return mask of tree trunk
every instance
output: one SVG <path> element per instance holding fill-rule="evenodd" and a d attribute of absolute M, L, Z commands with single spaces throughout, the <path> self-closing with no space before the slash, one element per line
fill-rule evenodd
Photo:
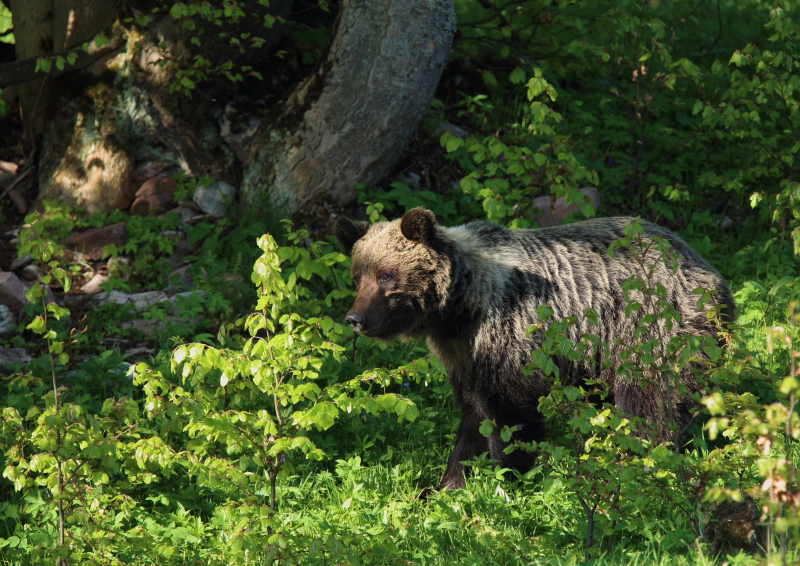
<path fill-rule="evenodd" d="M 268 205 L 273 217 L 281 217 L 298 210 L 318 196 L 327 195 L 339 204 L 347 204 L 355 198 L 357 183 L 374 183 L 388 174 L 422 118 L 433 95 L 447 60 L 455 28 L 453 0 L 342 0 L 332 43 L 317 70 L 275 109 L 257 135 L 245 171 L 242 203 L 251 209 L 262 210 Z"/>
<path fill-rule="evenodd" d="M 51 54 L 88 41 L 114 21 L 118 9 L 117 2 L 108 0 L 11 0 L 10 7 L 15 34 L 15 48 L 17 59 L 22 60 Z M 37 80 L 20 85 L 19 94 L 27 134 L 31 139 L 43 131 L 50 94 L 54 92 L 53 81 Z"/>
<path fill-rule="evenodd" d="M 11 7 L 17 39 L 17 63 L 0 68 L 0 80 L 20 75 L 20 104 L 28 140 L 38 151 L 39 200 L 58 200 L 93 212 L 129 208 L 143 179 L 137 178 L 136 169 L 141 166 L 146 170 L 180 168 L 190 175 L 241 176 L 233 154 L 220 137 L 214 114 L 222 114 L 214 95 L 221 92 L 232 98 L 229 79 L 212 75 L 213 86 L 203 85 L 200 95 L 193 98 L 171 92 L 175 79 L 174 62 L 192 60 L 188 47 L 192 32 L 163 12 L 151 15 L 152 0 L 135 2 L 149 22 L 142 27 L 121 24 L 121 19 L 134 13 L 119 0 L 14 0 Z M 81 57 L 92 63 L 63 75 L 54 65 L 46 77 L 31 74 L 37 58 L 46 57 L 54 62 L 56 54 L 65 57 L 69 48 L 82 45 L 102 32 L 118 47 L 97 60 L 80 51 Z M 228 40 L 205 36 L 200 53 L 215 62 L 209 51 L 224 61 L 231 51 L 230 45 L 214 45 Z M 263 49 L 244 55 L 267 58 L 280 36 L 280 25 L 259 34 L 266 39 Z M 291 8 L 291 0 L 271 0 L 270 6 L 283 16 Z M 27 67 L 27 73 L 18 72 Z"/>
<path fill-rule="evenodd" d="M 61 53 L 102 33 L 119 46 L 100 59 L 86 57 L 86 68 L 43 79 L 28 72 L 19 90 L 26 131 L 38 149 L 39 199 L 55 199 L 91 210 L 127 209 L 142 181 L 136 173 L 156 164 L 179 168 L 190 175 L 213 175 L 235 182 L 244 178 L 242 193 L 247 210 L 264 212 L 267 204 L 274 218 L 289 215 L 317 196 L 328 195 L 342 205 L 354 200 L 356 183 L 374 183 L 389 173 L 424 114 L 446 63 L 455 27 L 453 0 L 342 0 L 330 47 L 315 71 L 269 111 L 251 146 L 242 147 L 220 135 L 220 120 L 236 89 L 226 76 L 212 74 L 188 96 L 170 92 L 176 81 L 174 62 L 193 61 L 196 52 L 189 39 L 202 36 L 201 56 L 212 61 L 211 69 L 230 60 L 260 70 L 268 81 L 269 57 L 280 33 L 274 33 L 260 49 L 232 53 L 222 36 L 239 37 L 241 31 L 210 29 L 202 35 L 163 12 L 150 14 L 150 0 L 11 0 L 17 55 L 16 68 L 0 67 L 0 82 L 18 74 L 23 61 Z M 148 22 L 142 28 L 122 23 L 122 17 L 132 15 L 140 7 Z M 293 0 L 270 0 L 269 11 L 286 16 Z M 263 9 L 256 0 L 243 0 L 252 12 Z M 250 157 L 243 170 L 236 156 Z"/>

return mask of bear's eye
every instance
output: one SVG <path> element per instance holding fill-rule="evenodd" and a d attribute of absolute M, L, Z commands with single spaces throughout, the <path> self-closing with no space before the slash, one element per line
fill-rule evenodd
<path fill-rule="evenodd" d="M 392 278 L 391 274 L 387 273 L 384 273 L 379 276 L 378 281 L 380 283 L 386 283 L 391 282 Z"/>

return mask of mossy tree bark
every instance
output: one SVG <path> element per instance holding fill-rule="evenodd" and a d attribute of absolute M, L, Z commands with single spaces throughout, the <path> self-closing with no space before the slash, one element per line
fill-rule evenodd
<path fill-rule="evenodd" d="M 253 211 L 268 206 L 273 217 L 297 211 L 316 197 L 327 195 L 338 204 L 347 204 L 355 198 L 357 183 L 374 183 L 389 173 L 425 113 L 447 61 L 455 28 L 453 0 L 342 0 L 332 42 L 317 70 L 279 104 L 257 135 L 245 173 L 242 202 Z"/>
<path fill-rule="evenodd" d="M 112 24 L 116 18 L 119 3 L 112 0 L 10 0 L 9 5 L 11 11 L 15 36 L 15 49 L 18 61 L 59 52 L 91 40 L 95 35 Z M 53 90 L 52 80 L 48 85 L 42 78 L 19 85 L 20 102 L 28 136 L 41 135 L 44 126 L 48 101 Z"/>
<path fill-rule="evenodd" d="M 424 114 L 448 58 L 455 26 L 453 0 L 341 0 L 330 46 L 315 71 L 288 94 L 263 119 L 244 168 L 220 136 L 218 118 L 233 96 L 228 78 L 202 84 L 192 99 L 172 92 L 171 60 L 191 60 L 190 32 L 164 12 L 149 17 L 145 28 L 120 23 L 123 17 L 138 13 L 147 15 L 157 0 L 11 0 L 18 64 L 35 57 L 52 56 L 104 33 L 120 47 L 79 71 L 29 80 L 18 88 L 28 138 L 38 146 L 39 197 L 85 206 L 88 211 L 128 208 L 137 188 L 134 171 L 143 163 L 168 161 L 191 175 L 211 174 L 243 181 L 242 196 L 249 211 L 267 212 L 259 205 L 266 204 L 272 217 L 288 216 L 319 195 L 328 195 L 341 205 L 354 200 L 356 183 L 374 183 L 389 173 Z M 265 48 L 247 62 L 268 77 L 270 51 Z M 285 15 L 290 11 L 292 0 L 271 0 L 269 9 Z M 222 51 L 208 57 L 228 57 Z"/>

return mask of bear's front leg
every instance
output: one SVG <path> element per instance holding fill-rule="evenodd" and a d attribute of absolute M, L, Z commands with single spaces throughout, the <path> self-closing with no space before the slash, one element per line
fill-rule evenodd
<path fill-rule="evenodd" d="M 440 489 L 446 489 L 454 490 L 465 487 L 466 468 L 461 462 L 475 459 L 479 455 L 489 450 L 489 440 L 478 431 L 482 420 L 473 406 L 465 403 L 462 407 L 462 416 L 457 435 L 456 441 L 445 472 L 439 485 Z"/>

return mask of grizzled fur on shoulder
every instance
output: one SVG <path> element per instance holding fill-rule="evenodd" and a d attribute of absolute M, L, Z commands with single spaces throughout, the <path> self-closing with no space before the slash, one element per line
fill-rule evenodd
<path fill-rule="evenodd" d="M 623 237 L 623 230 L 632 218 L 602 218 L 537 230 L 513 230 L 482 221 L 451 228 L 439 226 L 430 210 L 413 209 L 398 220 L 370 225 L 340 218 L 336 234 L 351 255 L 357 297 L 345 320 L 358 332 L 381 339 L 422 335 L 445 366 L 462 415 L 456 443 L 440 485 L 453 489 L 464 486 L 464 462 L 486 451 L 505 466 L 523 470 L 531 465 L 531 456 L 516 450 L 507 456 L 498 429 L 516 425 L 515 439 L 527 442 L 542 439 L 543 427 L 537 408 L 539 398 L 548 394 L 548 384 L 540 374 L 525 375 L 522 368 L 531 361 L 530 352 L 542 346 L 542 331 L 526 336 L 526 330 L 539 320 L 536 309 L 545 303 L 552 308 L 556 319 L 574 315 L 579 322 L 570 328 L 568 339 L 577 343 L 584 332 L 594 334 L 611 347 L 611 369 L 599 376 L 608 383 L 611 402 L 630 415 L 648 419 L 666 429 L 657 385 L 642 387 L 613 373 L 622 344 L 633 344 L 637 317 L 625 317 L 622 285 L 628 278 L 642 274 L 630 249 L 617 248 L 613 258 L 607 253 L 611 243 Z M 650 222 L 641 222 L 646 236 L 664 237 L 679 256 L 677 272 L 662 264 L 654 266 L 652 278 L 666 288 L 668 300 L 681 318 L 670 330 L 663 325 L 657 329 L 662 339 L 684 334 L 718 336 L 719 328 L 696 305 L 698 287 L 716 291 L 712 301 L 723 306 L 723 320 L 733 319 L 733 297 L 720 275 L 678 236 Z M 600 363 L 588 368 L 557 360 L 563 376 L 574 378 L 598 375 Z M 675 389 L 671 406 L 681 425 L 687 420 L 692 403 Z M 493 419 L 498 427 L 487 439 L 477 431 L 483 419 Z M 690 392 L 699 388 L 688 368 L 680 378 Z M 599 313 L 599 325 L 592 325 L 583 315 L 587 308 Z"/>

